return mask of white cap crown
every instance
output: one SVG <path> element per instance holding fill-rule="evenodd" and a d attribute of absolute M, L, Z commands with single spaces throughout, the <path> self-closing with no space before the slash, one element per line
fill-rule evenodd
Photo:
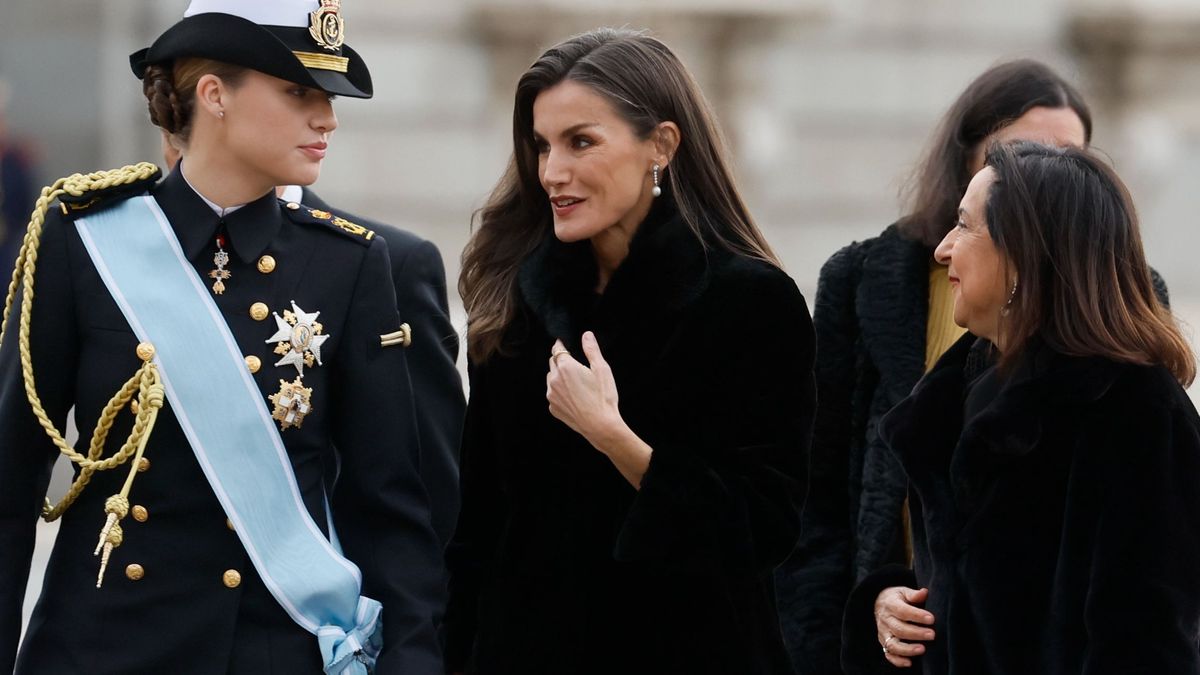
<path fill-rule="evenodd" d="M 184 18 L 203 13 L 223 13 L 238 16 L 260 25 L 292 27 L 308 27 L 310 20 L 310 14 L 321 6 L 317 0 L 192 0 L 184 14 Z"/>

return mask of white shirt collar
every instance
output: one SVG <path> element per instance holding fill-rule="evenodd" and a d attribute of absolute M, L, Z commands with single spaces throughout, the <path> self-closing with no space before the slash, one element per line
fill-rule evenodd
<path fill-rule="evenodd" d="M 215 214 L 222 218 L 232 213 L 245 206 L 245 204 L 236 205 L 227 208 L 223 208 L 206 197 L 189 182 L 181 159 L 179 169 L 186 184 L 213 210 Z"/>
<path fill-rule="evenodd" d="M 279 198 L 285 202 L 290 202 L 301 203 L 303 200 L 303 190 L 301 186 L 295 185 L 287 185 L 283 190 L 279 196 Z"/>

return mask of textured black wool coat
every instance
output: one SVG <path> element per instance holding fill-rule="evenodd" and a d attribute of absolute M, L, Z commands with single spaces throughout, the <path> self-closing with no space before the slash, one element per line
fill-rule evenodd
<path fill-rule="evenodd" d="M 888 567 L 869 576 L 854 590 L 846 610 L 843 661 L 848 673 L 905 672 L 885 664 L 877 638 L 872 606 L 880 590 L 892 585 L 927 586 L 937 635 L 917 665 L 924 674 L 975 673 L 997 675 L 1177 675 L 1200 673 L 1200 489 L 1200 418 L 1186 394 L 1165 369 L 1063 355 L 1036 344 L 993 393 L 964 414 L 965 368 L 974 339 L 969 334 L 952 348 L 910 396 L 883 419 L 880 433 L 909 476 L 914 538 L 914 571 Z"/>
<path fill-rule="evenodd" d="M 463 511 L 448 553 L 452 594 L 445 625 L 448 670 L 482 674 L 602 673 L 775 674 L 792 673 L 778 626 L 771 571 L 791 551 L 798 533 L 814 395 L 812 376 L 813 336 L 806 304 L 791 278 L 775 267 L 701 245 L 662 199 L 635 237 L 628 256 L 599 297 L 592 292 L 597 274 L 588 243 L 563 244 L 550 237 L 521 269 L 522 306 L 510 332 L 511 352 L 473 365 L 463 452 Z M 561 338 L 581 362 L 580 335 L 592 329 L 615 375 L 624 420 L 654 451 L 639 492 L 632 487 L 603 454 L 547 412 L 547 362 L 555 338 Z"/>
<path fill-rule="evenodd" d="M 877 434 L 880 418 L 910 393 L 925 371 L 929 267 L 932 251 L 918 241 L 906 238 L 895 224 L 874 238 L 852 244 L 836 252 L 821 269 L 813 317 L 818 346 L 815 370 L 819 401 L 813 436 L 810 492 L 804 511 L 802 534 L 795 553 L 776 572 L 783 632 L 798 675 L 831 675 L 842 672 L 838 663 L 842 614 L 852 586 L 884 565 L 905 563 L 902 515 L 908 480 Z M 1152 271 L 1152 279 L 1161 302 L 1167 304 L 1167 289 L 1161 278 Z"/>

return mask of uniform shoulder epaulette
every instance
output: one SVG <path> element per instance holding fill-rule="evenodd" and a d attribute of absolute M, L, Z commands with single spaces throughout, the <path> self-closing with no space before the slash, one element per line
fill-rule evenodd
<path fill-rule="evenodd" d="M 328 211 L 310 207 L 294 202 L 285 202 L 280 200 L 284 210 L 294 222 L 322 226 L 341 233 L 365 245 L 369 245 L 375 235 L 374 231 Z"/>
<path fill-rule="evenodd" d="M 76 215 L 118 202 L 125 198 L 146 192 L 155 185 L 161 176 L 161 171 L 156 165 L 145 162 L 134 165 L 128 165 L 121 168 L 84 174 L 75 174 L 62 180 L 62 192 L 58 197 L 64 215 Z"/>

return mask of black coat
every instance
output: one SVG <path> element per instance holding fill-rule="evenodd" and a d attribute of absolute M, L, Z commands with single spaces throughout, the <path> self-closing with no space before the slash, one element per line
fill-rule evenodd
<path fill-rule="evenodd" d="M 920 242 L 904 237 L 895 224 L 874 238 L 852 244 L 836 252 L 821 269 L 814 312 L 817 347 L 816 375 L 819 403 L 813 435 L 810 495 L 804 510 L 803 532 L 795 554 L 776 572 L 784 636 L 799 675 L 829 675 L 842 672 L 838 662 L 843 609 L 851 588 L 870 573 L 886 565 L 906 563 L 901 515 L 908 483 L 895 458 L 879 439 L 877 430 L 881 417 L 909 394 L 925 372 L 929 266 L 932 252 Z M 1151 272 L 1160 300 L 1167 303 L 1167 289 L 1160 276 Z"/>
<path fill-rule="evenodd" d="M 707 253 L 661 201 L 635 236 L 629 254 L 599 298 L 591 290 L 597 275 L 588 243 L 563 244 L 550 237 L 522 267 L 520 278 L 523 301 L 510 331 L 511 352 L 473 365 L 463 455 L 463 512 L 447 557 L 451 572 L 451 601 L 445 621 L 448 670 L 482 674 L 669 673 L 746 675 L 791 673 L 778 628 L 771 571 L 795 545 L 804 487 L 813 400 L 811 325 L 806 305 L 793 281 L 778 268 L 712 247 Z M 547 412 L 546 381 L 551 344 L 560 337 L 580 360 L 580 335 L 592 329 L 614 373 L 624 420 L 654 451 L 639 492 L 633 488 L 598 450 Z"/>
<path fill-rule="evenodd" d="M 329 500 L 345 554 L 363 571 L 364 594 L 383 602 L 384 647 L 378 673 L 439 673 L 442 666 L 434 628 L 444 603 L 444 572 L 416 462 L 417 439 L 404 348 L 381 348 L 380 336 L 399 327 L 385 241 L 346 231 L 304 209 L 288 209 L 270 194 L 225 217 L 233 275 L 223 295 L 213 296 L 242 351 L 261 358 L 262 368 L 253 376 L 265 399 L 296 371 L 278 368 L 269 338 L 276 329 L 269 316 L 257 321 L 248 310 L 257 301 L 280 313 L 294 300 L 304 311 L 318 311 L 328 339 L 322 349 L 323 364 L 305 369 L 304 385 L 313 389 L 312 410 L 301 427 L 281 431 L 305 506 L 318 527 L 325 530 L 325 468 L 334 445 L 341 451 L 341 476 Z M 65 513 L 16 667 L 20 674 L 62 673 L 215 675 L 254 672 L 321 673 L 317 639 L 295 624 L 267 591 L 213 493 L 168 403 L 162 410 L 145 454 L 151 465 L 134 483 L 129 501 L 148 510 L 147 520 L 124 519 L 124 543 L 114 550 L 103 588 L 95 588 L 98 561 L 92 554 L 104 516 L 104 499 L 119 491 L 127 470 L 99 471 L 73 506 Z M 76 448 L 84 452 L 102 407 L 139 365 L 134 351 L 138 341 L 98 275 L 72 223 L 54 209 L 46 225 L 39 256 L 32 321 L 32 355 L 38 390 L 51 418 L 61 430 L 71 405 L 83 435 Z M 0 579 L 0 673 L 12 670 L 37 517 L 57 452 L 33 417 L 22 385 L 14 320 L 0 350 Z M 212 266 L 218 218 L 176 171 L 152 190 L 201 279 Z M 111 455 L 129 432 L 130 416 L 123 412 L 110 434 L 105 455 Z M 241 583 L 232 589 L 223 584 L 224 570 L 240 571 Z M 256 268 L 261 255 L 271 255 L 277 264 L 267 274 Z M 140 580 L 126 574 L 131 563 L 145 570 Z"/>
<path fill-rule="evenodd" d="M 402 321 L 410 325 L 413 337 L 407 359 L 416 412 L 420 446 L 419 460 L 421 476 L 429 494 L 432 522 L 442 544 L 448 542 L 456 524 L 460 505 L 459 492 L 458 457 L 465 411 L 465 400 L 460 376 L 456 366 L 459 340 L 450 318 L 445 271 L 440 252 L 434 244 L 397 227 L 345 213 L 328 205 L 308 188 L 303 188 L 303 205 L 338 213 L 373 230 L 387 241 L 398 311 Z"/>
<path fill-rule="evenodd" d="M 1165 368 L 1116 363 L 1099 358 L 1066 357 L 1036 342 L 1009 376 L 992 382 L 989 393 L 966 405 L 973 337 L 967 334 L 939 362 L 912 395 L 884 418 L 880 432 L 910 479 L 915 572 L 889 567 L 866 578 L 853 593 L 846 611 L 844 664 L 849 673 L 901 672 L 883 661 L 872 609 L 879 590 L 895 585 L 930 588 L 926 608 L 934 614 L 937 636 L 918 663 L 925 674 L 974 673 L 997 675 L 1193 675 L 1200 671 L 1200 489 L 1200 418 L 1184 391 Z"/>

